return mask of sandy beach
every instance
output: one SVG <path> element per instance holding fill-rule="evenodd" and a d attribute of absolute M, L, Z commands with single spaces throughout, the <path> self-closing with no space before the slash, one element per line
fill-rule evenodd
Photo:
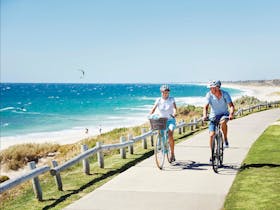
<path fill-rule="evenodd" d="M 244 91 L 244 94 L 242 95 L 253 96 L 257 98 L 262 101 L 266 101 L 270 102 L 275 101 L 279 101 L 280 99 L 280 86 L 273 86 L 263 85 L 247 84 L 229 83 L 223 83 L 222 86 L 223 87 L 238 89 Z"/>

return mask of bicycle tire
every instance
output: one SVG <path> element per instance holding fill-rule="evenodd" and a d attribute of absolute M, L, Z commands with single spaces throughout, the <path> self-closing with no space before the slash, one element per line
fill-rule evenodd
<path fill-rule="evenodd" d="M 216 134 L 212 142 L 212 167 L 215 173 L 218 173 L 219 163 L 219 150 L 218 148 L 219 144 L 219 140 L 217 135 Z"/>
<path fill-rule="evenodd" d="M 171 157 L 171 152 L 170 145 L 168 137 L 167 138 L 167 139 L 165 143 L 166 149 L 166 156 L 169 163 L 171 163 L 172 162 Z"/>
<path fill-rule="evenodd" d="M 159 169 L 162 169 L 164 164 L 165 155 L 164 148 L 164 143 L 162 137 L 161 133 L 160 135 L 159 133 L 156 138 L 156 144 L 154 150 L 156 164 Z"/>
<path fill-rule="evenodd" d="M 223 164 L 223 160 L 224 150 L 224 146 L 223 142 L 224 144 L 223 135 L 221 131 L 219 131 L 219 135 L 220 141 L 219 140 L 220 144 L 220 148 L 219 146 L 220 150 L 220 152 L 219 156 L 220 166 L 224 165 Z"/>

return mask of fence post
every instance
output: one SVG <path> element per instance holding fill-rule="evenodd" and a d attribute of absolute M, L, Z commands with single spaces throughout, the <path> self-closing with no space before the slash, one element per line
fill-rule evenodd
<path fill-rule="evenodd" d="M 187 132 L 186 131 L 186 126 L 184 124 L 183 129 L 183 133 Z M 182 119 L 182 123 L 185 123 L 184 119 L 183 121 Z"/>
<path fill-rule="evenodd" d="M 90 167 L 88 158 L 84 159 L 83 160 L 83 170 L 85 174 L 89 175 L 90 173 Z M 87 145 L 81 145 L 81 153 L 83 153 L 88 150 L 88 149 Z"/>
<path fill-rule="evenodd" d="M 129 149 L 129 154 L 133 154 L 134 153 L 134 149 L 133 146 L 134 146 L 132 143 L 130 146 L 129 144 L 128 151 Z M 128 141 L 132 140 L 133 139 L 133 135 L 132 134 L 128 134 Z"/>
<path fill-rule="evenodd" d="M 147 149 L 147 141 L 145 137 L 142 141 L 142 145 L 143 149 Z M 146 133 L 146 128 L 141 128 L 141 132 L 142 134 Z"/>
<path fill-rule="evenodd" d="M 59 191 L 63 191 L 62 180 L 61 179 L 60 172 L 56 172 L 55 177 L 55 181 L 57 185 Z M 58 166 L 58 163 L 54 160 L 52 160 L 52 165 L 54 168 Z"/>
<path fill-rule="evenodd" d="M 97 156 L 98 164 L 100 168 L 104 168 L 104 157 L 103 152 L 104 151 L 100 150 L 97 152 Z M 101 148 L 101 144 L 102 145 L 100 142 L 96 142 L 96 146 L 99 148 Z"/>
<path fill-rule="evenodd" d="M 152 134 L 150 138 L 151 141 L 151 145 L 153 148 L 154 144 L 154 135 Z"/>
<path fill-rule="evenodd" d="M 126 152 L 125 147 L 124 147 L 120 149 L 120 154 L 122 159 L 125 159 L 126 157 Z M 126 141 L 126 138 L 123 136 L 120 137 L 120 142 L 122 143 Z"/>
<path fill-rule="evenodd" d="M 193 120 L 194 124 L 195 122 L 194 129 L 197 129 L 198 128 L 197 123 L 197 119 L 195 117 Z"/>
<path fill-rule="evenodd" d="M 182 133 L 182 127 L 179 127 L 178 132 L 179 135 L 183 134 Z M 182 122 L 181 120 L 180 125 Z"/>
<path fill-rule="evenodd" d="M 193 125 L 190 125 L 190 130 L 193 131 Z M 190 123 L 193 123 L 192 119 L 191 121 L 190 119 Z"/>
<path fill-rule="evenodd" d="M 33 178 L 32 181 L 33 189 L 37 199 L 40 201 L 44 200 L 42 198 L 42 192 L 41 187 L 39 182 L 39 178 L 37 177 Z M 36 168 L 36 165 L 34 161 L 30 161 L 32 162 L 29 162 L 29 168 L 32 170 Z"/>
<path fill-rule="evenodd" d="M 240 112 L 239 116 L 242 116 L 243 114 L 243 107 Z"/>

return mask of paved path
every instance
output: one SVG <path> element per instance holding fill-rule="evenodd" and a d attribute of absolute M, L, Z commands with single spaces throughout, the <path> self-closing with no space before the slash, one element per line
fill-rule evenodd
<path fill-rule="evenodd" d="M 167 164 L 163 171 L 156 169 L 153 156 L 131 168 L 116 177 L 96 190 L 65 208 L 65 210 L 168 210 L 172 209 L 177 210 L 183 210 L 187 209 L 196 210 L 217 210 L 222 208 L 224 200 L 231 186 L 237 172 L 251 145 L 271 123 L 273 123 L 280 118 L 280 108 L 257 113 L 238 119 L 229 122 L 229 137 L 230 148 L 226 149 L 224 160 L 225 168 L 222 169 L 219 174 L 215 174 L 209 164 L 210 150 L 208 147 L 208 131 L 206 130 L 176 145 L 175 149 L 176 153 L 176 162 L 171 165 Z"/>

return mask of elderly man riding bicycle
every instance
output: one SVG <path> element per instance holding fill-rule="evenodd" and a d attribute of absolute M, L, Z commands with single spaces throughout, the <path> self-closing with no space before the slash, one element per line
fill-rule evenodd
<path fill-rule="evenodd" d="M 208 117 L 208 109 L 210 104 L 211 110 L 209 116 L 210 123 L 209 125 L 210 147 L 211 150 L 213 138 L 215 134 L 215 126 L 216 126 L 215 122 L 220 121 L 222 131 L 223 131 L 225 147 L 229 146 L 227 135 L 228 131 L 227 127 L 227 123 L 228 119 L 230 120 L 234 118 L 234 105 L 230 96 L 228 92 L 225 91 L 220 89 L 221 87 L 221 83 L 218 79 L 218 81 L 211 81 L 208 86 L 210 90 L 206 95 L 206 103 L 203 109 L 203 117 L 205 121 Z M 211 159 L 210 157 L 210 161 L 212 161 Z"/>

